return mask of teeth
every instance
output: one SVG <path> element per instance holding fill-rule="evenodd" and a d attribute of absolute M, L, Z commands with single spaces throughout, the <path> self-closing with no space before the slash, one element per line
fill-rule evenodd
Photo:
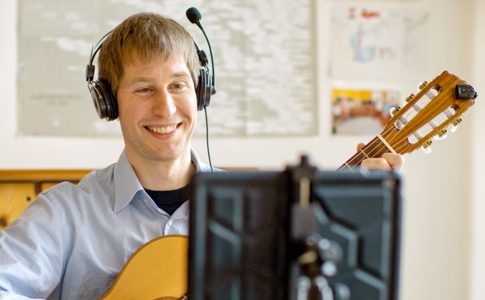
<path fill-rule="evenodd" d="M 170 125 L 172 126 L 156 127 L 148 127 L 149 130 L 156 133 L 161 134 L 167 134 L 172 132 L 176 129 L 176 125 Z"/>

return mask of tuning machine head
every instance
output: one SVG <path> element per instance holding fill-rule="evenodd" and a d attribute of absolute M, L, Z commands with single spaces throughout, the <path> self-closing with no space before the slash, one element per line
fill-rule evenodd
<path fill-rule="evenodd" d="M 416 95 L 412 93 L 412 94 L 409 95 L 405 100 L 406 102 L 410 102 L 415 96 Z"/>
<path fill-rule="evenodd" d="M 423 144 L 421 148 L 422 148 L 423 152 L 426 154 L 430 154 L 432 151 L 431 147 L 430 147 L 432 143 L 432 140 L 429 140 L 427 141 Z"/>
<path fill-rule="evenodd" d="M 443 140 L 447 138 L 447 134 L 448 130 L 446 129 L 444 129 L 440 131 L 434 138 L 436 140 Z"/>
<path fill-rule="evenodd" d="M 424 89 L 428 84 L 427 80 L 426 82 L 425 80 L 424 82 L 420 83 L 418 87 L 420 90 Z"/>
<path fill-rule="evenodd" d="M 397 114 L 401 109 L 401 107 L 399 106 L 395 106 L 390 109 L 390 114 L 392 118 L 395 114 Z"/>
<path fill-rule="evenodd" d="M 462 117 L 460 117 L 458 118 L 452 122 L 452 124 L 449 129 L 452 133 L 456 132 L 458 128 L 460 123 L 463 121 Z"/>
<path fill-rule="evenodd" d="M 459 117 L 459 118 L 452 122 L 453 126 L 457 126 L 463 121 L 462 117 Z"/>

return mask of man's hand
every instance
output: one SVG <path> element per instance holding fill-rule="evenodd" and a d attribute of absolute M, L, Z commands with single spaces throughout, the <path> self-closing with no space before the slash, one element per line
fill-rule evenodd
<path fill-rule="evenodd" d="M 370 169 L 393 170 L 397 170 L 401 169 L 404 164 L 404 159 L 403 155 L 399 154 L 389 153 L 385 153 L 379 158 L 369 158 L 362 161 L 360 166 L 363 168 Z M 366 144 L 361 143 L 357 145 L 357 151 L 360 151 Z"/>

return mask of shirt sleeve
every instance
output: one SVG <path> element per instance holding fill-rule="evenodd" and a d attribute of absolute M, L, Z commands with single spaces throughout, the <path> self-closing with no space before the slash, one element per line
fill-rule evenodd
<path fill-rule="evenodd" d="M 9 299 L 47 298 L 60 282 L 63 267 L 64 249 L 64 239 L 62 231 L 66 230 L 63 217 L 59 212 L 55 202 L 49 200 L 45 195 L 40 194 L 37 199 L 25 210 L 24 214 L 9 227 L 0 233 L 0 299 Z"/>
<path fill-rule="evenodd" d="M 44 300 L 41 298 L 32 298 L 24 296 L 17 294 L 9 293 L 11 292 L 0 291 L 0 299 L 5 300 Z"/>

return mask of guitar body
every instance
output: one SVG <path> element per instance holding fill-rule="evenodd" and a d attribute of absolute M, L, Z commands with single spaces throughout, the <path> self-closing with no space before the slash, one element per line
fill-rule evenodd
<path fill-rule="evenodd" d="M 188 237 L 184 236 L 171 235 L 157 238 L 144 245 L 133 254 L 120 273 L 113 286 L 102 299 L 106 300 L 135 299 L 180 299 L 186 294 L 187 290 L 188 256 Z"/>

